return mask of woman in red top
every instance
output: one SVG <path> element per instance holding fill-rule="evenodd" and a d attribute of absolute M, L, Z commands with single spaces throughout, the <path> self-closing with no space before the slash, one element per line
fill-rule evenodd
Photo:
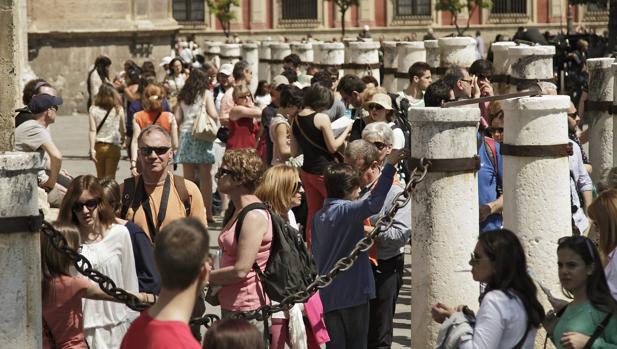
<path fill-rule="evenodd" d="M 172 136 L 172 148 L 174 153 L 178 146 L 178 128 L 175 116 L 170 112 L 163 111 L 163 100 L 165 96 L 165 89 L 161 86 L 157 84 L 149 84 L 144 90 L 142 97 L 143 110 L 134 114 L 133 123 L 133 134 L 131 142 L 131 171 L 134 176 L 138 176 L 138 171 L 136 165 L 138 146 L 137 141 L 139 137 L 141 130 L 150 125 L 156 124 L 164 128 Z"/>
<path fill-rule="evenodd" d="M 259 129 L 257 122 L 261 117 L 261 110 L 254 106 L 252 95 L 247 86 L 242 83 L 234 87 L 233 93 L 233 97 L 235 105 L 230 111 L 229 118 L 229 137 L 227 141 L 227 150 L 249 148 L 255 148 Z"/>

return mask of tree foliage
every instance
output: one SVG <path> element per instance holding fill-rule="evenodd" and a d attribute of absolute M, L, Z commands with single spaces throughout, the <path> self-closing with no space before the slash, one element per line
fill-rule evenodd
<path fill-rule="evenodd" d="M 353 6 L 358 6 L 359 4 L 359 0 L 325 0 L 327 1 L 334 2 L 334 4 L 338 7 L 341 17 L 341 30 L 342 38 L 344 38 L 345 34 L 345 15 L 348 9 L 352 7 Z"/>
<path fill-rule="evenodd" d="M 468 30 L 470 26 L 470 21 L 475 10 L 479 8 L 489 8 L 493 5 L 491 0 L 438 0 L 435 6 L 435 10 L 450 12 L 452 16 L 452 24 L 455 25 L 458 36 L 463 36 L 464 32 Z M 466 25 L 463 29 L 459 26 L 458 19 L 465 9 L 468 14 Z"/>
<path fill-rule="evenodd" d="M 231 21 L 235 19 L 235 14 L 232 10 L 232 6 L 240 6 L 240 0 L 206 0 L 209 11 L 214 14 L 221 24 L 223 30 L 226 37 L 229 37 L 230 31 Z"/>

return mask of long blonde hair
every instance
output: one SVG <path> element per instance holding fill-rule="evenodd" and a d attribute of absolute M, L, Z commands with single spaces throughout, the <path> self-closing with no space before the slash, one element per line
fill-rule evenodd
<path fill-rule="evenodd" d="M 617 189 L 610 189 L 601 193 L 592 203 L 588 209 L 589 216 L 596 225 L 599 231 L 599 248 L 600 256 L 604 265 L 608 263 L 609 255 L 617 246 Z"/>
<path fill-rule="evenodd" d="M 291 206 L 291 202 L 294 195 L 294 189 L 300 180 L 298 172 L 295 168 L 287 165 L 275 165 L 264 172 L 262 180 L 255 191 L 255 195 L 265 203 L 269 205 L 276 213 L 287 220 L 287 214 Z"/>

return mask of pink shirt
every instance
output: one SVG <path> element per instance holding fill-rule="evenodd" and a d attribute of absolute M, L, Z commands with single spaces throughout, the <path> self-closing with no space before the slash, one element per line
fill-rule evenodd
<path fill-rule="evenodd" d="M 43 335 L 43 349 L 49 348 L 70 349 L 81 348 L 86 349 L 87 345 L 84 338 L 83 325 L 82 299 L 92 283 L 88 280 L 80 277 L 60 276 L 51 281 L 48 299 L 44 302 L 42 311 L 43 315 L 44 326 L 46 325 L 53 338 L 50 338 L 44 327 Z"/>
<path fill-rule="evenodd" d="M 230 284 L 222 287 L 218 293 L 221 308 L 230 311 L 247 311 L 254 310 L 269 302 L 256 273 L 251 268 L 244 280 L 234 284 Z M 221 268 L 234 265 L 237 260 L 237 242 L 235 234 L 236 222 L 227 229 L 223 230 L 219 235 L 218 242 L 222 252 L 220 264 Z M 256 210 L 256 212 L 260 212 L 268 218 L 268 230 L 264 236 L 256 257 L 256 262 L 259 266 L 261 270 L 264 270 L 270 253 L 272 238 L 272 225 L 269 213 L 263 210 Z"/>

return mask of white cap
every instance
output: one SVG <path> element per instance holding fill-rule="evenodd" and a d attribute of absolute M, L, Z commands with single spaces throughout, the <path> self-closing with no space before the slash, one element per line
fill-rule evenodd
<path fill-rule="evenodd" d="M 221 73 L 222 73 L 228 76 L 231 76 L 233 72 L 233 65 L 228 63 L 222 65 L 221 66 L 218 72 Z"/>
<path fill-rule="evenodd" d="M 164 67 L 163 66 L 168 64 L 172 61 L 172 57 L 169 56 L 165 56 L 161 61 L 159 65 L 160 67 Z"/>

